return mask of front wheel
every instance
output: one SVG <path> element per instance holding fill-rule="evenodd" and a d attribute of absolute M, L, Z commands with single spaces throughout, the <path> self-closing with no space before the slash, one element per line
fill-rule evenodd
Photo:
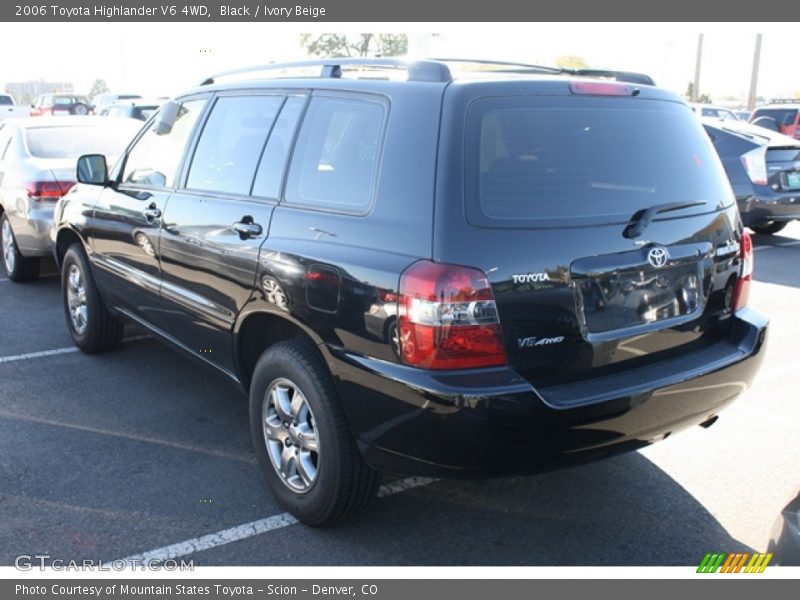
<path fill-rule="evenodd" d="M 380 483 L 379 475 L 364 462 L 349 431 L 329 373 L 314 346 L 304 340 L 291 340 L 274 345 L 264 352 L 255 367 L 250 392 L 250 412 L 251 432 L 255 453 L 267 483 L 278 502 L 301 522 L 313 526 L 330 526 L 365 509 L 375 496 Z"/>
<path fill-rule="evenodd" d="M 20 252 L 18 247 L 7 216 L 5 213 L 0 218 L 0 246 L 2 249 L 2 260 L 5 271 L 9 279 L 15 282 L 23 282 L 35 279 L 39 276 L 40 268 L 40 259 L 36 257 L 24 257 Z"/>
<path fill-rule="evenodd" d="M 770 221 L 761 224 L 757 226 L 753 226 L 749 227 L 757 234 L 764 235 L 771 235 L 778 232 L 782 230 L 787 226 L 788 222 L 786 221 Z"/>
<path fill-rule="evenodd" d="M 118 348 L 121 344 L 124 331 L 124 324 L 113 317 L 107 309 L 97 288 L 86 256 L 81 245 L 76 243 L 67 250 L 62 263 L 61 282 L 64 309 L 68 328 L 74 343 L 83 351 L 90 354 L 108 351 Z"/>

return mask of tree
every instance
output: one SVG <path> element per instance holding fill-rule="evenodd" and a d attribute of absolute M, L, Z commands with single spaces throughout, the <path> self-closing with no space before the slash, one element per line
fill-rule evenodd
<path fill-rule="evenodd" d="M 306 50 L 309 55 L 323 57 L 359 57 L 376 56 L 387 57 L 403 55 L 407 53 L 408 45 L 408 39 L 406 34 L 381 34 L 363 33 L 356 36 L 351 36 L 336 34 L 322 34 L 314 38 L 311 34 L 302 34 L 300 40 L 300 46 Z"/>
<path fill-rule="evenodd" d="M 705 93 L 698 94 L 697 102 L 703 104 L 709 104 L 713 102 L 709 94 Z M 693 88 L 694 84 L 690 81 L 687 86 L 687 89 L 684 95 L 687 101 L 691 101 Z"/>
<path fill-rule="evenodd" d="M 94 80 L 94 81 L 89 92 L 89 97 L 93 97 L 97 95 L 102 93 L 106 93 L 110 91 L 110 89 L 104 79 L 99 78 Z"/>
<path fill-rule="evenodd" d="M 556 64 L 558 67 L 565 68 L 582 69 L 588 67 L 588 63 L 586 62 L 584 58 L 578 55 L 564 55 L 556 58 Z"/>

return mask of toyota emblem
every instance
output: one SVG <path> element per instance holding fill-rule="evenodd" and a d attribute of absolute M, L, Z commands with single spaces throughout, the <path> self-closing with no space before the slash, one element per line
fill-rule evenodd
<path fill-rule="evenodd" d="M 659 247 L 655 247 L 650 249 L 648 253 L 648 260 L 653 267 L 659 268 L 664 266 L 667 262 L 669 258 L 668 252 L 665 248 Z"/>

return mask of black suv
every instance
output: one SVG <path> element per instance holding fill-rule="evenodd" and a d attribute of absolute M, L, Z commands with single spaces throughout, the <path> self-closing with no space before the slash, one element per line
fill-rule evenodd
<path fill-rule="evenodd" d="M 337 60 L 263 67 L 266 79 L 231 72 L 211 79 L 159 109 L 109 174 L 102 156 L 81 157 L 76 185 L 57 207 L 53 246 L 61 269 L 66 321 L 77 346 L 89 353 L 115 349 L 122 339 L 123 322 L 135 323 L 230 379 L 249 395 L 252 440 L 266 480 L 278 500 L 305 524 L 329 525 L 365 507 L 378 489 L 378 472 L 440 476 L 489 476 L 531 473 L 639 448 L 691 425 L 706 425 L 753 380 L 764 354 L 767 320 L 747 305 L 752 269 L 752 248 L 718 157 L 694 114 L 676 95 L 636 81 L 590 79 L 538 66 L 482 64 L 474 74 L 467 63 Z"/>

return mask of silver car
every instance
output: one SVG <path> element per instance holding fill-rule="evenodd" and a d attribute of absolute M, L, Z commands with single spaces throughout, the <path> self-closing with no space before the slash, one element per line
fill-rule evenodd
<path fill-rule="evenodd" d="M 36 117 L 0 122 L 0 244 L 3 266 L 9 279 L 19 282 L 38 278 L 41 257 L 51 257 L 49 230 L 52 224 L 55 204 L 75 183 L 77 158 L 82 154 L 97 153 L 116 158 L 121 153 L 141 126 L 142 122 L 131 119 L 108 119 L 97 117 Z"/>

